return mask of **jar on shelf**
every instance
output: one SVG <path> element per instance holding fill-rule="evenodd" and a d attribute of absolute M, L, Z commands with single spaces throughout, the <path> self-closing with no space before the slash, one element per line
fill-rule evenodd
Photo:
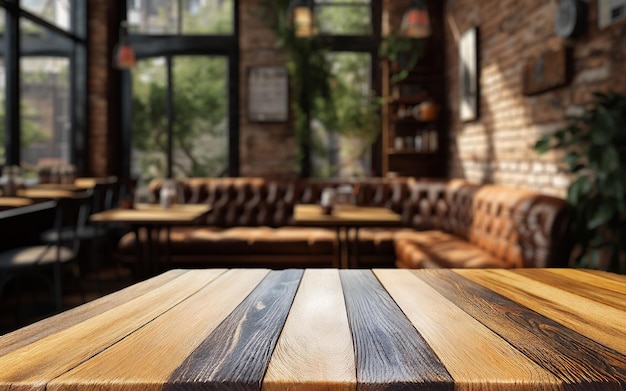
<path fill-rule="evenodd" d="M 421 133 L 417 133 L 414 138 L 414 149 L 417 151 L 422 151 L 423 147 L 422 141 L 422 135 Z"/>

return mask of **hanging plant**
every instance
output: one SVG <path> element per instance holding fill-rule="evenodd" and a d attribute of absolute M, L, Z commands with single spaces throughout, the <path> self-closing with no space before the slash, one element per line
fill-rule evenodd
<path fill-rule="evenodd" d="M 411 70 L 413 70 L 419 61 L 423 57 L 424 43 L 424 39 L 419 39 L 402 36 L 396 32 L 385 37 L 381 42 L 378 53 L 381 58 L 387 59 L 394 69 L 394 72 L 391 78 L 391 82 L 398 82 L 407 78 Z"/>

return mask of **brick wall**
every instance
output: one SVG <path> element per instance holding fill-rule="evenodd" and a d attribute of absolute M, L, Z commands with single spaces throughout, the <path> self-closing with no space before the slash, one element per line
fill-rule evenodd
<path fill-rule="evenodd" d="M 567 114 L 578 112 L 583 104 L 590 101 L 594 91 L 626 91 L 626 22 L 619 22 L 600 31 L 597 26 L 597 0 L 588 0 L 587 31 L 581 37 L 570 40 L 561 39 L 554 33 L 553 24 L 557 1 L 553 0 L 531 1 L 505 0 L 449 0 L 447 4 L 445 26 L 448 64 L 447 83 L 449 88 L 450 142 L 450 176 L 481 182 L 492 182 L 536 189 L 550 194 L 565 195 L 570 177 L 558 167 L 559 158 L 555 153 L 539 157 L 531 148 L 538 136 L 562 127 Z M 479 26 L 480 88 L 479 119 L 469 122 L 460 122 L 458 114 L 458 36 L 473 26 Z M 522 67 L 527 60 L 535 58 L 545 52 L 558 49 L 562 45 L 570 45 L 573 51 L 573 79 L 569 85 L 531 96 L 522 95 Z"/>
<path fill-rule="evenodd" d="M 249 176 L 293 177 L 297 175 L 296 162 L 297 146 L 293 130 L 289 123 L 255 123 L 248 121 L 247 109 L 248 103 L 247 87 L 248 81 L 247 74 L 249 66 L 264 66 L 285 65 L 286 56 L 276 48 L 276 41 L 273 33 L 259 17 L 258 0 L 240 0 L 240 7 L 240 104 L 240 176 Z"/>
<path fill-rule="evenodd" d="M 119 90 L 119 76 L 112 68 L 112 52 L 117 33 L 117 29 L 111 30 L 110 25 L 114 24 L 117 11 L 117 1 L 103 0 L 89 0 L 88 15 L 89 20 L 88 55 L 88 106 L 87 169 L 87 175 L 94 176 L 104 176 L 117 174 L 118 165 L 121 158 L 116 148 L 119 135 L 119 105 L 116 97 Z"/>

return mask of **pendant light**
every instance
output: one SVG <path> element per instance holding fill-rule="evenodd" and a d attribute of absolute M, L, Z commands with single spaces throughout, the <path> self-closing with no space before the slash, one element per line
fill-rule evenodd
<path fill-rule="evenodd" d="M 431 35 L 431 25 L 428 10 L 424 0 L 412 0 L 411 6 L 409 8 L 404 14 L 401 25 L 401 34 L 406 37 L 413 38 L 424 38 Z"/>
<path fill-rule="evenodd" d="M 316 34 L 315 23 L 314 0 L 291 0 L 287 12 L 288 19 L 295 27 L 295 33 L 296 37 L 304 38 L 312 36 Z"/>
<path fill-rule="evenodd" d="M 119 41 L 114 50 L 114 64 L 115 68 L 120 69 L 131 69 L 135 67 L 136 63 L 135 52 L 131 45 L 128 43 L 128 39 L 127 24 L 125 20 L 120 23 L 119 34 Z"/>

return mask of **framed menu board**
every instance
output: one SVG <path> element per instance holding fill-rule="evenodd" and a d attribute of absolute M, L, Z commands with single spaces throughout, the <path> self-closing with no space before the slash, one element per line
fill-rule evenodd
<path fill-rule="evenodd" d="M 288 90 L 288 73 L 286 67 L 276 66 L 257 66 L 248 68 L 248 119 L 253 122 L 284 122 L 288 120 L 289 95 Z"/>

